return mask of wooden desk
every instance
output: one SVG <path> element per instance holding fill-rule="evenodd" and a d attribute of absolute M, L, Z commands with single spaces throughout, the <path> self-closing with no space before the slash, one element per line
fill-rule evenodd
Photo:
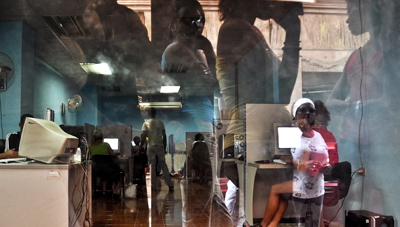
<path fill-rule="evenodd" d="M 0 200 L 2 204 L 0 214 L 0 222 L 2 227 L 13 227 L 18 226 L 31 227 L 42 226 L 40 227 L 68 226 L 75 213 L 74 207 L 76 207 L 82 198 L 83 194 L 82 189 L 82 180 L 85 173 L 79 164 L 48 164 L 33 163 L 25 165 L 9 164 L 0 165 Z M 88 209 L 90 219 L 91 217 L 91 168 L 88 168 L 88 188 L 86 191 L 88 194 L 87 200 L 84 200 L 81 214 L 78 220 L 74 226 L 83 226 L 86 209 Z"/>

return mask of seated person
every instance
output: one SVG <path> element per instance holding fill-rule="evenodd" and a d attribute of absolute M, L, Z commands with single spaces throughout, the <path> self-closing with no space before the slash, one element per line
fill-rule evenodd
<path fill-rule="evenodd" d="M 25 121 L 26 118 L 29 117 L 33 118 L 34 117 L 30 114 L 24 114 L 23 116 L 22 114 L 20 121 L 19 126 L 21 130 L 18 132 L 9 133 L 6 137 L 5 147 L 4 151 L 7 151 L 13 149 L 16 151 L 18 151 L 22 132 Z"/>
<path fill-rule="evenodd" d="M 199 178 L 202 183 L 206 183 L 211 180 L 212 176 L 212 171 L 209 151 L 208 147 L 205 141 L 204 142 L 204 137 L 202 133 L 197 133 L 195 136 L 195 140 L 193 144 L 192 148 L 189 153 L 189 166 L 191 171 L 195 173 L 195 176 Z"/>
<path fill-rule="evenodd" d="M 132 156 L 134 157 L 133 162 L 133 166 L 134 170 L 133 175 L 133 179 L 134 183 L 143 184 L 141 185 L 145 184 L 145 173 L 147 172 L 148 162 L 148 158 L 146 152 L 146 150 L 143 146 L 141 150 L 140 148 L 140 144 L 141 140 L 139 136 L 135 136 L 133 140 L 135 144 L 136 145 L 132 147 Z"/>
<path fill-rule="evenodd" d="M 17 153 L 13 148 L 12 150 L 8 150 L 5 152 L 0 154 L 0 159 L 18 158 L 22 157 L 18 155 L 18 151 Z"/>
<path fill-rule="evenodd" d="M 320 197 L 324 195 L 324 175 L 318 171 L 327 164 L 328 156 L 327 147 L 324 140 L 320 134 L 310 128 L 315 122 L 315 109 L 314 104 L 310 99 L 301 98 L 294 103 L 293 110 L 293 116 L 297 125 L 302 132 L 301 141 L 301 147 L 297 148 L 292 151 L 292 157 L 282 157 L 282 160 L 288 163 L 292 163 L 294 167 L 293 174 L 293 180 L 274 185 L 272 186 L 268 200 L 264 217 L 261 223 L 255 226 L 278 226 L 279 223 L 288 205 L 288 198 L 284 198 L 284 194 L 291 193 L 294 198 L 307 199 Z M 313 218 L 313 226 L 319 226 L 319 217 L 321 212 L 321 206 L 318 206 L 319 211 L 314 213 L 318 218 Z M 298 211 L 302 210 L 300 206 Z"/>
<path fill-rule="evenodd" d="M 330 118 L 330 113 L 323 102 L 319 100 L 318 100 L 314 102 L 316 111 L 315 114 L 316 118 L 315 119 L 315 124 L 311 128 L 315 131 L 319 132 L 327 144 L 328 143 L 333 143 L 337 144 L 337 142 L 334 136 L 331 132 L 327 130 L 328 123 L 331 119 Z M 332 165 L 339 162 L 338 151 L 336 146 L 336 149 L 328 149 L 329 159 L 329 163 Z"/>
<path fill-rule="evenodd" d="M 97 129 L 95 129 L 93 134 L 93 138 L 94 142 L 89 147 L 89 151 L 92 158 L 95 155 L 115 155 L 110 145 L 103 140 L 103 135 L 101 131 Z M 121 186 L 121 182 L 116 178 L 113 183 L 113 193 L 117 195 L 119 194 L 120 186 Z M 103 179 L 102 182 L 102 187 L 103 193 L 104 195 L 106 190 L 107 184 L 107 180 Z M 119 169 L 115 169 L 116 174 L 122 170 Z"/>
<path fill-rule="evenodd" d="M 316 111 L 315 116 L 316 116 L 315 121 L 315 125 L 312 126 L 312 129 L 320 133 L 326 143 L 332 143 L 336 145 L 334 149 L 328 149 L 329 160 L 329 164 L 332 165 L 339 162 L 338 151 L 337 146 L 337 142 L 333 134 L 327 129 L 328 123 L 331 119 L 330 117 L 330 113 L 323 102 L 320 100 L 314 101 Z M 333 206 L 330 204 L 337 204 L 338 197 L 334 196 L 324 196 L 324 206 L 328 205 Z M 325 181 L 329 181 L 334 180 L 332 175 L 325 175 Z M 324 209 L 321 213 L 321 227 L 323 227 L 324 223 L 323 219 Z"/>

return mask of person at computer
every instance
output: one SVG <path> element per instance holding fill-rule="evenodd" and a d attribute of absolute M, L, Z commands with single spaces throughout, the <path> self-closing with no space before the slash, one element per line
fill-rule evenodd
<path fill-rule="evenodd" d="M 140 146 L 140 142 L 141 140 L 139 136 L 135 136 L 133 140 L 136 146 L 132 146 L 132 150 L 133 162 L 134 171 L 133 174 L 134 180 L 133 178 L 134 183 L 138 183 L 140 185 L 145 185 L 145 174 L 147 171 L 148 162 L 148 158 L 146 153 L 146 149 L 142 147 L 141 149 Z"/>
<path fill-rule="evenodd" d="M 92 158 L 95 155 L 115 155 L 109 143 L 105 142 L 104 141 L 103 133 L 99 129 L 95 129 L 93 133 L 93 138 L 94 142 L 89 146 L 89 151 Z M 113 192 L 115 195 L 119 195 L 120 187 L 121 187 L 121 183 L 119 180 L 115 180 L 113 184 Z M 103 178 L 102 182 L 102 186 L 103 194 L 104 195 L 106 190 L 107 184 L 107 180 Z M 114 171 L 119 172 L 117 169 Z"/>
<path fill-rule="evenodd" d="M 315 107 L 313 102 L 309 99 L 305 98 L 301 98 L 294 103 L 292 111 L 295 123 L 302 132 L 300 148 L 292 149 L 292 157 L 282 157 L 283 161 L 293 164 L 294 168 L 293 173 L 293 180 L 288 181 L 278 184 L 272 186 L 268 200 L 264 217 L 261 223 L 255 226 L 270 227 L 277 227 L 288 205 L 288 199 L 284 198 L 286 193 L 291 193 L 294 198 L 305 199 L 324 197 L 324 175 L 318 171 L 327 164 L 328 158 L 328 154 L 327 147 L 324 140 L 320 134 L 311 128 L 315 123 Z M 319 226 L 319 219 L 321 210 L 321 206 L 315 206 L 313 210 L 313 226 Z M 296 203 L 297 211 L 302 211 L 302 204 Z"/>
<path fill-rule="evenodd" d="M 189 170 L 193 171 L 194 175 L 193 177 L 197 177 L 200 181 L 200 183 L 205 184 L 211 182 L 212 178 L 212 170 L 210 156 L 208 147 L 205 141 L 204 142 L 204 137 L 202 133 L 197 133 L 194 138 L 195 140 L 192 145 L 192 147 L 190 150 L 188 160 L 189 158 Z"/>
<path fill-rule="evenodd" d="M 5 159 L 16 158 L 20 158 L 22 157 L 18 155 L 18 152 L 17 152 L 13 149 L 9 150 L 5 151 L 7 152 L 1 153 L 0 154 L 0 159 Z"/>
<path fill-rule="evenodd" d="M 4 152 L 9 150 L 14 149 L 14 151 L 18 151 L 22 132 L 25 121 L 26 118 L 29 117 L 33 118 L 34 117 L 30 114 L 23 114 L 20 119 L 19 126 L 21 130 L 18 132 L 9 133 L 6 137 L 5 148 Z"/>
<path fill-rule="evenodd" d="M 331 120 L 329 111 L 321 100 L 318 100 L 314 102 L 314 103 L 316 111 L 315 114 L 316 118 L 315 119 L 315 124 L 310 127 L 315 131 L 319 132 L 325 141 L 326 143 L 330 143 L 337 144 L 336 138 L 335 137 L 332 132 L 330 132 L 327 128 L 328 125 L 330 120 Z M 329 164 L 333 165 L 334 164 L 339 162 L 339 157 L 337 147 L 336 145 L 335 149 L 328 149 L 329 159 Z"/>
<path fill-rule="evenodd" d="M 316 111 L 315 114 L 316 118 L 315 119 L 315 124 L 311 128 L 316 131 L 320 133 L 326 143 L 330 143 L 336 145 L 332 147 L 328 147 L 329 163 L 331 165 L 339 162 L 339 158 L 336 139 L 332 132 L 327 129 L 330 119 L 331 120 L 329 111 L 321 100 L 314 101 Z M 331 198 L 328 200 L 324 199 L 324 205 L 329 204 L 337 198 Z M 324 213 L 324 207 L 321 212 L 321 227 L 324 227 L 324 223 L 323 219 Z M 325 175 L 325 181 L 333 180 L 331 175 Z"/>
<path fill-rule="evenodd" d="M 99 129 L 95 129 L 93 133 L 93 138 L 94 142 L 90 145 L 89 149 L 91 156 L 96 155 L 115 155 L 109 143 L 105 142 L 104 141 L 103 133 Z"/>

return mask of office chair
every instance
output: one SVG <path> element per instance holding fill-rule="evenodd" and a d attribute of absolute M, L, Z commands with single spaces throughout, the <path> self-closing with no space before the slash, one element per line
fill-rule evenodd
<path fill-rule="evenodd" d="M 4 153 L 5 151 L 5 141 L 6 143 L 5 139 L 0 139 L 0 153 Z"/>
<path fill-rule="evenodd" d="M 96 190 L 96 178 L 98 177 L 105 180 L 110 181 L 117 179 L 120 181 L 121 185 L 121 191 L 120 196 L 122 200 L 124 197 L 124 179 L 125 173 L 119 168 L 118 161 L 118 157 L 115 155 L 93 155 L 92 158 L 92 185 L 93 195 L 95 194 Z"/>
<path fill-rule="evenodd" d="M 337 189 L 339 190 L 329 189 L 325 188 L 325 194 L 332 193 L 331 197 L 334 197 L 336 202 L 336 203 L 332 205 L 336 205 L 339 200 L 347 196 L 350 187 L 351 181 L 351 164 L 345 161 L 345 162 L 336 163 L 330 166 L 324 168 L 320 171 L 327 177 L 333 180 L 337 181 Z M 305 199 L 293 198 L 294 201 L 302 203 L 307 205 L 306 210 L 305 223 L 305 227 L 313 227 L 313 213 L 311 207 L 313 203 L 318 206 L 322 205 L 325 196 L 318 197 L 309 199 Z M 339 195 L 335 195 L 336 192 Z"/>

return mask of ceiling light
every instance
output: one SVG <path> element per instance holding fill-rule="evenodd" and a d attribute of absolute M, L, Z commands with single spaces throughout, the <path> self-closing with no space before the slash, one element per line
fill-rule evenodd
<path fill-rule="evenodd" d="M 158 109 L 181 109 L 182 107 L 182 103 L 180 102 L 143 102 L 138 104 L 141 110 L 145 110 L 152 107 Z"/>
<path fill-rule="evenodd" d="M 161 86 L 160 93 L 178 93 L 180 89 L 180 86 Z"/>
<path fill-rule="evenodd" d="M 81 67 L 89 74 L 95 74 L 108 75 L 112 75 L 111 71 L 107 63 L 80 63 Z"/>

